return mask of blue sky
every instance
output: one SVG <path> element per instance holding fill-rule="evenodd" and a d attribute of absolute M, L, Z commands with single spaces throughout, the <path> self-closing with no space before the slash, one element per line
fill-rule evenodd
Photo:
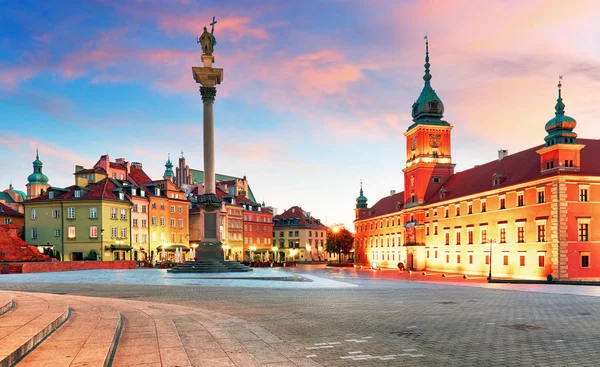
<path fill-rule="evenodd" d="M 330 224 L 340 221 L 350 227 L 361 178 L 371 205 L 391 190 L 402 190 L 406 128 L 410 125 L 410 107 L 422 88 L 424 53 L 423 34 L 429 33 L 434 88 L 445 104 L 446 118 L 453 126 L 453 158 L 459 171 L 493 159 L 502 147 L 513 153 L 543 142 L 545 122 L 553 117 L 557 78 L 561 73 L 567 114 L 578 120 L 577 133 L 585 138 L 599 138 L 595 121 L 599 108 L 596 99 L 599 79 L 600 31 L 595 25 L 600 6 L 591 1 L 573 8 L 558 1 L 486 1 L 475 7 L 468 1 L 311 1 L 92 1 L 0 1 L 0 124 L 2 131 L 0 138 L 0 188 L 5 189 L 11 180 L 16 188 L 24 190 L 37 145 L 52 186 L 72 185 L 75 164 L 90 166 L 103 154 L 143 163 L 146 171 L 155 178 L 162 176 L 168 152 L 176 159 L 183 150 L 190 168 L 202 169 L 202 108 L 200 95 L 191 73 L 191 66 L 200 64 L 201 49 L 194 39 L 216 15 L 215 67 L 224 68 L 224 81 L 218 88 L 215 109 L 217 173 L 248 177 L 257 199 L 282 210 L 297 204 Z"/>

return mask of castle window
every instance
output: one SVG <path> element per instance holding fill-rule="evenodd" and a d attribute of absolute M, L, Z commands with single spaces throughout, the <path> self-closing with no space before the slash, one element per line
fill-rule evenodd
<path fill-rule="evenodd" d="M 487 209 L 486 202 L 486 201 L 481 201 L 481 212 L 486 212 L 486 207 Z"/>
<path fill-rule="evenodd" d="M 81 191 L 79 190 L 75 190 L 74 193 L 74 197 L 76 198 L 80 198 L 81 196 Z"/>
<path fill-rule="evenodd" d="M 584 268 L 589 268 L 590 266 L 590 253 L 588 252 L 582 252 L 580 253 L 581 259 L 581 267 Z"/>
<path fill-rule="evenodd" d="M 445 217 L 448 218 L 448 213 L 449 215 L 447 207 L 445 210 Z"/>
<path fill-rule="evenodd" d="M 521 193 L 520 192 L 517 196 L 517 206 L 522 207 L 524 204 L 524 195 Z"/>
<path fill-rule="evenodd" d="M 468 203 L 468 214 L 472 214 L 472 203 Z"/>
<path fill-rule="evenodd" d="M 546 240 L 546 234 L 545 224 L 538 224 L 537 227 L 537 238 L 538 242 L 545 242 Z"/>
<path fill-rule="evenodd" d="M 537 191 L 538 197 L 538 203 L 540 204 L 545 202 L 545 193 L 543 187 L 542 189 L 538 189 L 538 193 Z"/>
<path fill-rule="evenodd" d="M 506 202 L 505 198 L 500 198 L 500 209 L 505 209 L 505 200 Z"/>
<path fill-rule="evenodd" d="M 580 187 L 579 190 L 579 201 L 582 202 L 587 202 L 588 200 L 588 188 L 586 187 Z"/>
<path fill-rule="evenodd" d="M 434 235 L 437 235 L 438 233 L 438 227 L 436 224 L 434 227 Z"/>
<path fill-rule="evenodd" d="M 456 216 L 460 216 L 460 206 L 457 206 L 456 209 Z"/>
<path fill-rule="evenodd" d="M 436 176 L 435 175 L 432 179 L 433 183 L 440 183 L 441 179 L 440 181 L 440 177 Z M 434 151 L 434 157 L 438 156 L 437 155 L 436 151 L 435 153 Z"/>
<path fill-rule="evenodd" d="M 493 181 L 493 185 L 494 187 L 498 185 L 499 180 L 496 178 L 494 178 Z"/>
<path fill-rule="evenodd" d="M 430 101 L 429 104 L 429 108 L 432 109 L 437 109 L 438 107 L 438 102 L 436 101 Z"/>

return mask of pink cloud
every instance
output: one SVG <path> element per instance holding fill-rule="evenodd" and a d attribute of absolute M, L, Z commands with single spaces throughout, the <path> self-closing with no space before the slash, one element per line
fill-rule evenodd
<path fill-rule="evenodd" d="M 247 16 L 237 16 L 233 15 L 217 20 L 215 35 L 217 38 L 217 43 L 221 38 L 233 42 L 237 42 L 243 39 L 252 38 L 264 40 L 270 37 L 266 27 L 260 27 L 254 24 L 253 19 Z M 206 20 L 205 13 L 200 14 L 192 14 L 188 15 L 176 14 L 178 15 L 170 14 L 160 16 L 157 20 L 159 27 L 165 30 L 173 32 L 180 32 L 195 35 L 201 34 L 203 30 L 202 22 Z M 207 23 L 206 25 L 209 31 L 211 28 Z"/>

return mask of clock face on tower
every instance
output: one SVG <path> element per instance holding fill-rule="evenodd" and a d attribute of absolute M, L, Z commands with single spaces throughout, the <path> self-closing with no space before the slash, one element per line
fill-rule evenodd
<path fill-rule="evenodd" d="M 430 146 L 434 148 L 438 148 L 440 145 L 441 139 L 441 135 L 439 134 L 430 134 L 429 136 L 429 140 Z"/>
<path fill-rule="evenodd" d="M 417 138 L 415 137 L 412 138 L 411 146 L 411 150 L 416 150 L 417 146 Z"/>

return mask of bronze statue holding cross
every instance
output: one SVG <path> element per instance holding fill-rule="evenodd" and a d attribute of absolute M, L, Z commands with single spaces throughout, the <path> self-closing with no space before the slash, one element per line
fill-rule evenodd
<path fill-rule="evenodd" d="M 214 47 L 216 44 L 216 40 L 213 34 L 214 32 L 214 26 L 217 22 L 213 16 L 213 22 L 209 24 L 212 26 L 210 34 L 207 30 L 207 27 L 204 27 L 204 30 L 201 36 L 198 38 L 197 43 L 200 43 L 203 51 L 204 55 L 212 56 Z"/>

